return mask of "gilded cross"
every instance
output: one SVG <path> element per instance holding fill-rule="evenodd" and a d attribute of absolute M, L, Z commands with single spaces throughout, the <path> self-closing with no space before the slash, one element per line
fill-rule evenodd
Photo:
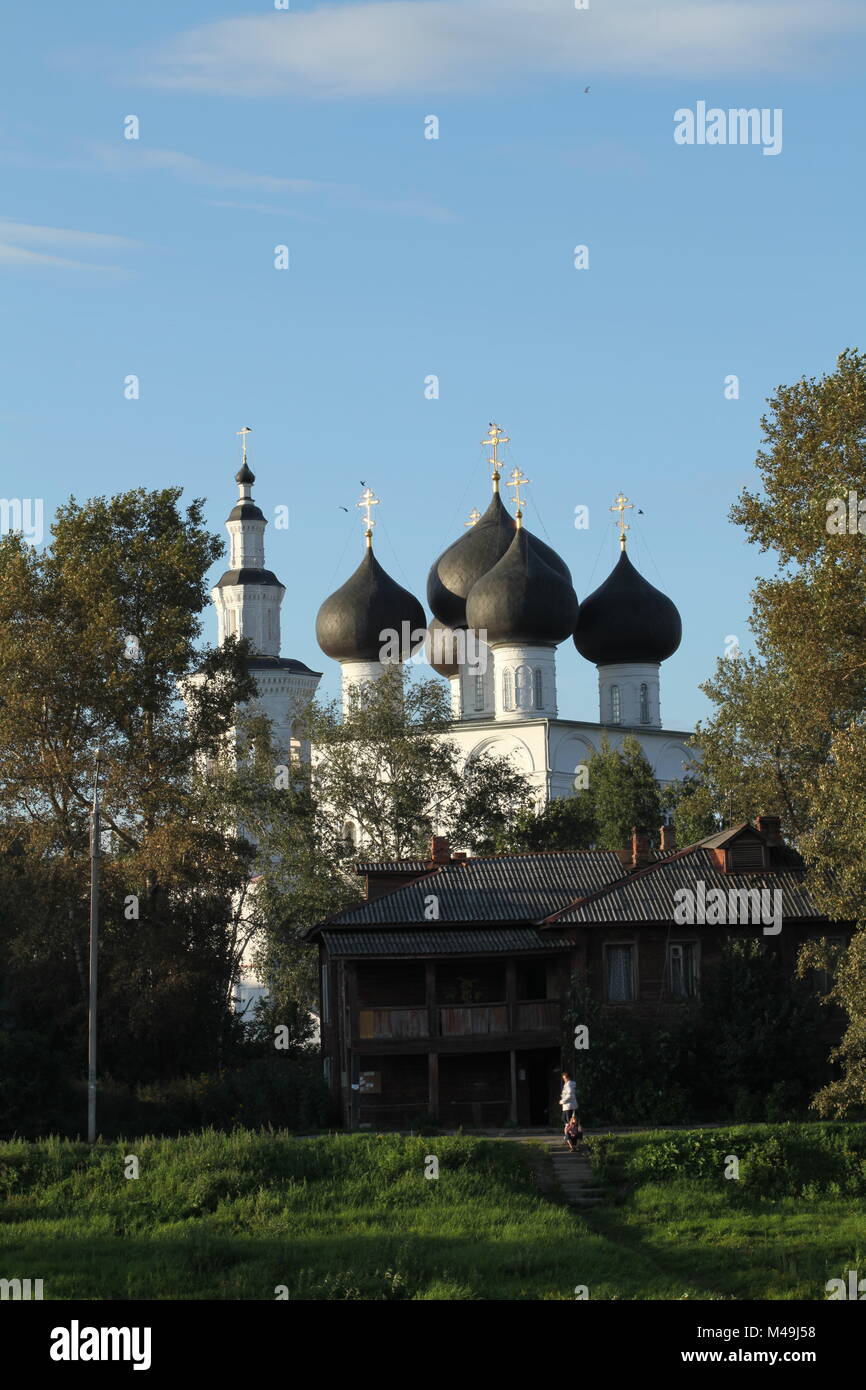
<path fill-rule="evenodd" d="M 466 527 L 474 527 L 477 522 L 480 518 L 481 514 L 475 507 L 469 514 L 469 520 L 463 525 Z"/>
<path fill-rule="evenodd" d="M 520 469 L 516 466 L 512 471 L 506 486 L 515 490 L 514 500 L 516 508 L 516 520 L 519 527 L 522 520 L 522 499 L 520 495 L 520 490 L 521 486 L 528 484 L 531 480 L 521 475 Z"/>
<path fill-rule="evenodd" d="M 481 441 L 482 445 L 488 445 L 492 447 L 492 456 L 487 461 L 493 465 L 492 481 L 494 493 L 498 492 L 498 485 L 500 477 L 499 468 L 499 461 L 497 455 L 498 445 L 510 442 L 510 438 L 503 434 L 498 424 L 491 422 L 489 426 L 490 434 L 485 440 Z"/>
<path fill-rule="evenodd" d="M 624 514 L 625 510 L 633 509 L 635 505 L 630 503 L 624 494 L 621 491 L 614 503 L 609 509 L 613 512 L 619 512 L 619 518 L 616 524 L 620 530 L 620 541 L 621 549 L 625 551 L 626 545 L 626 532 L 631 528 L 624 520 Z"/>
<path fill-rule="evenodd" d="M 371 515 L 371 506 L 379 505 L 380 501 L 369 487 L 367 487 L 356 505 L 360 508 L 365 508 L 365 515 L 363 519 L 366 528 L 365 532 L 368 548 L 371 544 L 372 540 L 372 532 L 375 522 Z"/>
<path fill-rule="evenodd" d="M 242 464 L 246 466 L 247 460 L 247 435 L 252 432 L 250 427 L 243 427 L 242 429 L 235 433 L 242 438 Z"/>

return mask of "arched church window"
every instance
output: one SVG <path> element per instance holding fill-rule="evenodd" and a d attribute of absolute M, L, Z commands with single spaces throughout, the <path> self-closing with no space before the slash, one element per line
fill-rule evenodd
<path fill-rule="evenodd" d="M 611 723 L 616 724 L 621 723 L 621 697 L 619 685 L 613 685 L 611 688 Z"/>
<path fill-rule="evenodd" d="M 477 674 L 474 678 L 474 707 L 475 711 L 483 711 L 484 707 L 484 679 L 483 674 Z"/>
<path fill-rule="evenodd" d="M 535 668 L 533 672 L 533 682 L 534 708 L 540 711 L 543 707 L 543 677 L 541 668 Z"/>
<path fill-rule="evenodd" d="M 649 708 L 648 687 L 646 683 L 640 684 L 640 693 L 639 697 L 640 703 L 640 722 L 645 724 L 650 722 Z"/>
<path fill-rule="evenodd" d="M 502 683 L 502 692 L 503 708 L 511 711 L 514 707 L 514 683 L 513 674 L 510 668 L 506 668 L 503 672 Z"/>
<path fill-rule="evenodd" d="M 533 671 L 528 665 L 523 664 L 516 669 L 515 676 L 515 688 L 516 708 L 523 710 L 528 710 L 532 708 L 533 702 Z"/>

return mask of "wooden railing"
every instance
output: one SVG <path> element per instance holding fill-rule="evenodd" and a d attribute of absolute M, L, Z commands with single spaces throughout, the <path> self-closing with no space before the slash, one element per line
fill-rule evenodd
<path fill-rule="evenodd" d="M 412 1007 L 410 1008 L 363 1008 L 359 1010 L 358 1027 L 358 1036 L 362 1039 L 391 1038 L 424 1038 L 428 1036 L 428 1016 L 426 1007 Z"/>
<path fill-rule="evenodd" d="M 468 1005 L 435 1005 L 440 1037 L 458 1037 L 504 1035 L 510 1032 L 525 1033 L 557 1030 L 560 1024 L 561 1005 L 559 1000 L 517 1001 L 513 1006 L 513 1019 L 509 1021 L 509 1005 L 505 1002 Z M 422 1039 L 430 1036 L 427 1007 L 421 1006 L 410 1007 L 359 1008 L 357 1037 L 362 1040 L 385 1039 Z"/>
<path fill-rule="evenodd" d="M 506 1003 L 487 1005 L 468 1005 L 439 1007 L 439 1030 L 441 1036 L 465 1036 L 499 1034 L 508 1033 L 508 1008 Z"/>
<path fill-rule="evenodd" d="M 543 1031 L 556 1029 L 560 1026 L 561 1014 L 561 1005 L 559 1000 L 544 999 L 534 1001 L 518 1002 L 515 1007 L 515 1032 Z"/>

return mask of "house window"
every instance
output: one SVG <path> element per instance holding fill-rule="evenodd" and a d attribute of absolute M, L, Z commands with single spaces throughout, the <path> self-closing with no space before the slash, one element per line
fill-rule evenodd
<path fill-rule="evenodd" d="M 668 945 L 667 964 L 667 972 L 670 990 L 674 998 L 695 998 L 698 993 L 698 944 L 694 942 L 673 942 Z"/>
<path fill-rule="evenodd" d="M 611 686 L 611 723 L 616 724 L 621 724 L 621 702 L 620 689 L 618 685 Z"/>
<path fill-rule="evenodd" d="M 323 1060 L 323 1072 L 326 1085 L 330 1088 L 332 1081 L 332 1059 L 326 1056 Z"/>
<path fill-rule="evenodd" d="M 475 711 L 483 711 L 484 707 L 484 679 L 483 674 L 477 674 L 474 678 L 474 707 Z"/>
<path fill-rule="evenodd" d="M 502 685 L 502 693 L 503 707 L 506 711 L 514 709 L 514 687 L 513 674 L 510 669 L 503 670 Z"/>
<path fill-rule="evenodd" d="M 632 945 L 610 945 L 605 947 L 606 965 L 606 998 L 612 1002 L 631 1002 L 635 999 L 634 978 L 634 951 Z"/>
<path fill-rule="evenodd" d="M 534 668 L 533 675 L 534 708 L 540 711 L 543 707 L 543 678 L 541 668 Z"/>
<path fill-rule="evenodd" d="M 640 693 L 639 697 L 640 701 L 640 722 L 646 724 L 650 722 L 649 709 L 648 686 L 644 682 L 640 686 Z"/>
<path fill-rule="evenodd" d="M 327 1024 L 331 1022 L 330 999 L 330 983 L 329 970 L 326 963 L 321 969 L 321 997 L 322 1019 L 323 1023 Z"/>

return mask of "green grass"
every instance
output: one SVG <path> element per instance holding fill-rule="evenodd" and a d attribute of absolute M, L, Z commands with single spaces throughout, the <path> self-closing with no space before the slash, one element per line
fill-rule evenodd
<path fill-rule="evenodd" d="M 861 1200 L 842 1195 L 766 1198 L 742 1184 L 705 1177 L 629 1178 L 671 1134 L 606 1140 L 604 1171 L 609 1180 L 609 1202 L 579 1215 L 548 1194 L 547 1160 L 534 1145 L 462 1137 L 339 1135 L 297 1139 L 285 1133 L 240 1130 L 100 1146 L 95 1150 L 63 1140 L 0 1143 L 0 1278 L 42 1278 L 47 1299 L 274 1299 L 279 1285 L 294 1299 L 573 1300 L 576 1285 L 587 1285 L 591 1299 L 823 1298 L 826 1279 L 859 1266 L 866 1275 L 866 1233 Z M 432 1154 L 439 1159 L 439 1179 L 425 1179 L 425 1159 Z M 139 1178 L 124 1178 L 124 1158 L 138 1155 Z M 724 1147 L 730 1132 L 712 1132 Z"/>

